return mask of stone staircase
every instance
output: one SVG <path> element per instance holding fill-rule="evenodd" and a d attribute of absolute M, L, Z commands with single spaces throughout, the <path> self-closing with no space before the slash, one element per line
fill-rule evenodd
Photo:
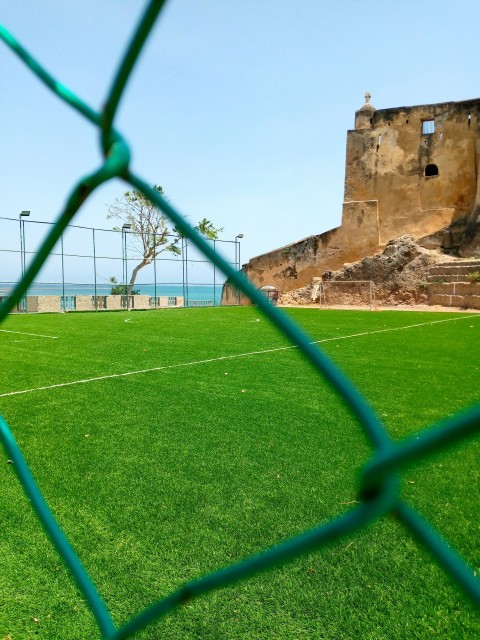
<path fill-rule="evenodd" d="M 448 307 L 458 307 L 480 309 L 480 282 L 471 279 L 468 274 L 480 274 L 480 260 L 464 260 L 454 263 L 451 262 L 441 263 L 431 267 L 427 279 L 428 304 L 433 305 L 440 305 Z"/>

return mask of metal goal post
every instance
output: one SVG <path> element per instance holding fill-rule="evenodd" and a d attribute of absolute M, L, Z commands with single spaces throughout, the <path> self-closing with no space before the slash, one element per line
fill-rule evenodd
<path fill-rule="evenodd" d="M 337 307 L 347 307 L 358 306 L 367 307 L 372 311 L 375 307 L 375 287 L 373 281 L 365 280 L 350 280 L 346 281 L 336 280 L 326 280 L 315 283 L 312 293 L 312 300 L 319 302 L 321 306 L 326 308 Z"/>

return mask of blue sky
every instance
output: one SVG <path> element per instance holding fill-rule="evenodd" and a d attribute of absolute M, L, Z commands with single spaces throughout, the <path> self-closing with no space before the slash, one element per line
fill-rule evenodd
<path fill-rule="evenodd" d="M 117 124 L 133 150 L 132 168 L 147 180 L 161 184 L 173 204 L 194 223 L 204 216 L 225 229 L 223 236 L 230 239 L 243 232 L 241 261 L 340 224 L 343 193 L 346 131 L 353 126 L 355 110 L 363 106 L 365 90 L 369 90 L 376 109 L 479 97 L 478 78 L 480 2 L 467 0 L 448 1 L 298 0 L 170 0 L 153 32 L 122 103 Z M 73 183 L 101 162 L 96 130 L 47 91 L 10 51 L 0 42 L 1 117 L 0 216 L 18 217 L 20 210 L 30 209 L 32 219 L 55 220 Z M 146 3 L 138 0 L 21 0 L 3 0 L 0 6 L 0 20 L 51 73 L 96 109 L 100 108 L 125 45 Z M 76 224 L 108 228 L 107 206 L 127 188 L 120 180 L 98 189 L 75 219 Z M 2 233 L 0 249 L 19 243 L 16 233 Z"/>

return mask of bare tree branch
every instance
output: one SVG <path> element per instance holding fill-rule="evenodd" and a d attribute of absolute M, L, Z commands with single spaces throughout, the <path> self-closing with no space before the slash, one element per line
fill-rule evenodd
<path fill-rule="evenodd" d="M 128 235 L 129 243 L 140 262 L 133 269 L 127 291 L 130 296 L 138 274 L 141 269 L 150 264 L 163 252 L 167 251 L 177 255 L 181 254 L 179 243 L 182 237 L 175 228 L 170 232 L 169 222 L 165 215 L 138 190 L 126 191 L 120 199 L 116 199 L 108 208 L 107 219 L 114 219 L 131 225 Z M 195 228 L 207 238 L 215 240 L 223 229 L 217 228 L 204 217 Z M 161 186 L 153 184 L 153 188 L 164 197 L 164 192 Z M 113 227 L 118 231 L 121 227 Z"/>

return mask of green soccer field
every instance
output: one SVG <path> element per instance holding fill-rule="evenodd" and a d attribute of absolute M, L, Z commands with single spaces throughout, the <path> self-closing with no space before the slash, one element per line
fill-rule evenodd
<path fill-rule="evenodd" d="M 298 352 L 254 307 L 167 310 L 123 313 L 10 316 L 1 327 L 0 410 L 15 436 L 48 503 L 119 624 L 188 581 L 259 551 L 356 507 L 359 471 L 372 453 L 368 440 L 337 396 Z M 480 614 L 431 557 L 398 522 L 387 516 L 362 530 L 285 565 L 185 604 L 139 633 L 138 637 L 153 640 L 242 639 L 475 638 L 480 632 Z M 286 311 L 344 371 L 371 404 L 395 440 L 399 440 L 479 401 L 480 314 L 332 311 L 298 309 Z M 59 639 L 93 640 L 100 637 L 95 621 L 29 506 L 7 455 L 1 450 L 0 640 Z M 402 495 L 434 525 L 475 571 L 480 571 L 479 503 L 480 493 L 480 443 L 477 438 L 402 471 Z"/>

